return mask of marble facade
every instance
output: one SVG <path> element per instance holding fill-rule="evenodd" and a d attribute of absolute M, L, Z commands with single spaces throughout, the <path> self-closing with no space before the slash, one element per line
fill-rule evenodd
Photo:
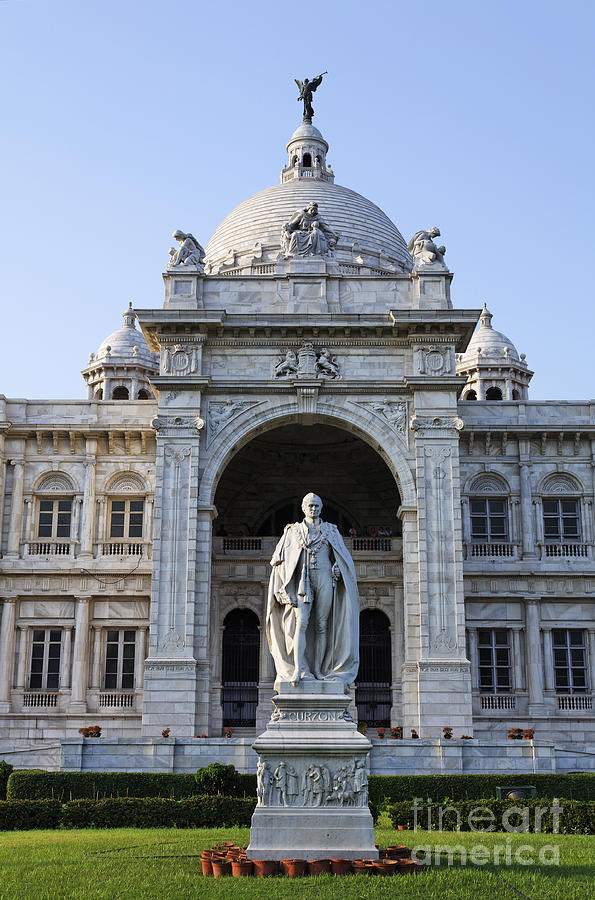
<path fill-rule="evenodd" d="M 397 229 L 377 207 L 335 182 L 325 157 L 328 146 L 311 125 L 289 140 L 290 156 L 280 184 L 243 203 L 219 227 L 198 265 L 171 265 L 164 271 L 164 308 L 125 312 L 125 327 L 105 340 L 84 371 L 89 397 L 83 401 L 0 400 L 0 757 L 17 764 L 90 768 L 89 755 L 77 737 L 78 727 L 98 722 L 105 732 L 103 767 L 141 767 L 185 770 L 197 761 L 234 758 L 243 771 L 256 768 L 249 744 L 269 720 L 274 672 L 263 638 L 269 560 L 280 531 L 264 528 L 306 477 L 330 488 L 325 500 L 357 531 L 342 530 L 356 566 L 362 609 L 382 612 L 390 630 L 389 723 L 420 735 L 421 743 L 373 740 L 372 771 L 437 770 L 443 727 L 475 739 L 448 745 L 454 770 L 473 771 L 501 757 L 507 727 L 533 728 L 551 768 L 595 766 L 595 618 L 594 522 L 595 402 L 539 402 L 528 399 L 529 370 L 510 342 L 492 329 L 488 311 L 456 309 L 451 298 L 452 274 L 443 263 L 415 266 Z M 225 740 L 223 648 L 227 617 L 237 609 L 254 615 L 260 629 L 253 722 Z M 279 254 L 281 225 L 313 199 L 339 239 L 334 255 L 287 258 Z M 553 536 L 552 501 L 571 503 L 577 532 Z M 478 532 L 477 503 L 499 502 L 498 533 Z M 561 633 L 583 653 L 564 691 Z M 486 663 L 486 634 L 505 633 L 501 665 Z M 507 669 L 508 686 L 490 690 L 486 672 Z M 59 502 L 69 504 L 68 535 L 58 535 Z M 525 771 L 519 748 L 504 744 L 511 768 Z M 311 172 L 299 155 L 305 146 L 321 157 Z M 325 457 L 314 470 L 309 447 L 314 446 Z M 162 729 L 170 727 L 173 743 L 160 744 Z M 291 351 L 296 368 L 278 369 Z M 134 526 L 135 504 L 142 504 L 142 521 Z M 58 672 L 52 672 L 52 653 L 59 653 Z M 410 747 L 425 747 L 422 762 Z"/>

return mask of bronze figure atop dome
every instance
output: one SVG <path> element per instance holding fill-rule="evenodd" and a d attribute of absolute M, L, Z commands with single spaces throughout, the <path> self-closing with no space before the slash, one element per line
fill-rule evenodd
<path fill-rule="evenodd" d="M 323 77 L 327 73 L 326 71 L 311 80 L 305 78 L 303 82 L 297 79 L 294 79 L 300 91 L 300 95 L 297 99 L 303 101 L 303 124 L 311 124 L 314 113 L 312 102 L 312 95 L 321 84 Z"/>

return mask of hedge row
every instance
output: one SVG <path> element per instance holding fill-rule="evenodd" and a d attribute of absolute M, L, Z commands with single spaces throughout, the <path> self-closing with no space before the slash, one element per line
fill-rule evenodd
<path fill-rule="evenodd" d="M 394 827 L 403 825 L 410 829 L 415 828 L 454 831 L 507 831 L 572 834 L 595 834 L 595 801 L 584 802 L 569 800 L 561 800 L 558 805 L 548 804 L 546 799 L 497 800 L 489 798 L 470 801 L 431 803 L 418 802 L 416 811 L 411 801 L 400 801 L 390 808 L 390 817 Z"/>
<path fill-rule="evenodd" d="M 133 772 L 49 772 L 41 770 L 21 770 L 13 773 L 8 780 L 7 799 L 56 799 L 62 802 L 80 799 L 140 797 L 166 798 L 176 800 L 197 796 L 197 784 L 194 774 L 156 774 Z M 256 797 L 256 775 L 243 775 L 236 773 L 240 788 L 234 796 L 243 797 Z"/>
<path fill-rule="evenodd" d="M 502 785 L 535 785 L 539 797 L 550 798 L 556 797 L 579 800 L 595 800 L 595 774 L 580 773 L 568 775 L 561 774 L 543 775 L 457 775 L 373 776 L 369 778 L 369 800 L 379 807 L 420 797 L 438 800 L 448 797 L 454 800 L 468 800 L 496 797 L 496 787 Z M 179 800 L 196 795 L 197 787 L 194 774 L 152 774 L 132 772 L 50 772 L 38 770 L 12 772 L 8 780 L 7 799 L 56 799 L 62 802 L 79 799 L 98 799 L 106 797 L 159 797 Z M 234 796 L 252 797 L 256 796 L 256 776 L 252 774 L 238 774 L 240 788 Z"/>
<path fill-rule="evenodd" d="M 555 797 L 585 801 L 595 800 L 595 774 L 587 773 L 565 774 L 529 774 L 511 775 L 503 774 L 443 775 L 425 775 L 369 777 L 369 798 L 382 807 L 389 803 L 412 800 L 416 797 L 427 798 L 437 801 L 447 798 L 458 801 L 497 797 L 496 790 L 497 786 L 530 785 L 537 787 L 537 796 L 551 799 Z"/>
<path fill-rule="evenodd" d="M 8 779 L 13 770 L 13 766 L 9 764 L 4 760 L 0 760 L 0 800 L 6 800 L 7 785 Z"/>
<path fill-rule="evenodd" d="M 214 827 L 238 827 L 249 826 L 256 802 L 256 798 L 203 797 L 196 796 L 178 801 L 164 798 L 113 798 L 97 800 L 75 800 L 62 804 L 57 800 L 10 800 L 0 802 L 0 830 L 17 830 L 55 828 L 107 828 L 130 827 L 146 828 L 165 827 L 191 828 Z"/>

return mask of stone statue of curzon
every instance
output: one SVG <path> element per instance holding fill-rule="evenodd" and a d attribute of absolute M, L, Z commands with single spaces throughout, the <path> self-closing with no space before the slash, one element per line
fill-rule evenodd
<path fill-rule="evenodd" d="M 438 264 L 444 266 L 444 256 L 447 248 L 443 245 L 439 247 L 434 243 L 434 238 L 441 235 L 440 231 L 437 226 L 433 226 L 428 230 L 421 230 L 413 235 L 408 244 L 408 249 L 414 259 L 416 267 Z"/>
<path fill-rule="evenodd" d="M 330 256 L 338 241 L 339 237 L 321 218 L 318 212 L 318 206 L 317 202 L 311 202 L 307 207 L 295 213 L 291 220 L 282 227 L 281 242 L 282 256 L 287 259 L 296 256 Z"/>
<path fill-rule="evenodd" d="M 359 598 L 354 563 L 336 526 L 321 520 L 322 501 L 316 494 L 310 493 L 303 498 L 302 507 L 305 517 L 303 522 L 287 525 L 272 557 L 266 620 L 267 641 L 276 666 L 277 682 L 290 682 L 295 686 L 301 681 L 319 680 L 342 683 L 345 687 L 355 681 L 359 665 Z"/>
<path fill-rule="evenodd" d="M 193 235 L 177 229 L 172 235 L 178 242 L 178 249 L 170 248 L 169 252 L 170 256 L 170 260 L 168 264 L 168 269 L 181 265 L 189 266 L 202 267 L 205 259 L 205 252 L 203 248 Z"/>
<path fill-rule="evenodd" d="M 312 95 L 321 84 L 323 77 L 327 73 L 326 71 L 311 80 L 305 78 L 303 82 L 298 79 L 294 80 L 299 89 L 300 93 L 297 99 L 303 101 L 303 124 L 311 124 L 312 118 L 314 114 L 312 103 Z"/>

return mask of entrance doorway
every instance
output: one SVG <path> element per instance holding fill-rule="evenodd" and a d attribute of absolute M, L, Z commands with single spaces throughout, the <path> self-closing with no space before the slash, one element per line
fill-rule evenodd
<path fill-rule="evenodd" d="M 371 727 L 390 727 L 392 667 L 391 660 L 391 636 L 389 619 L 381 610 L 367 609 L 360 613 L 360 665 L 357 679 L 355 700 L 358 711 L 358 719 Z"/>
<path fill-rule="evenodd" d="M 225 617 L 224 624 L 222 652 L 222 693 L 223 725 L 229 727 L 254 728 L 256 723 L 256 709 L 258 701 L 259 657 L 260 640 L 259 635 L 259 621 L 255 613 L 246 609 L 235 609 Z"/>

